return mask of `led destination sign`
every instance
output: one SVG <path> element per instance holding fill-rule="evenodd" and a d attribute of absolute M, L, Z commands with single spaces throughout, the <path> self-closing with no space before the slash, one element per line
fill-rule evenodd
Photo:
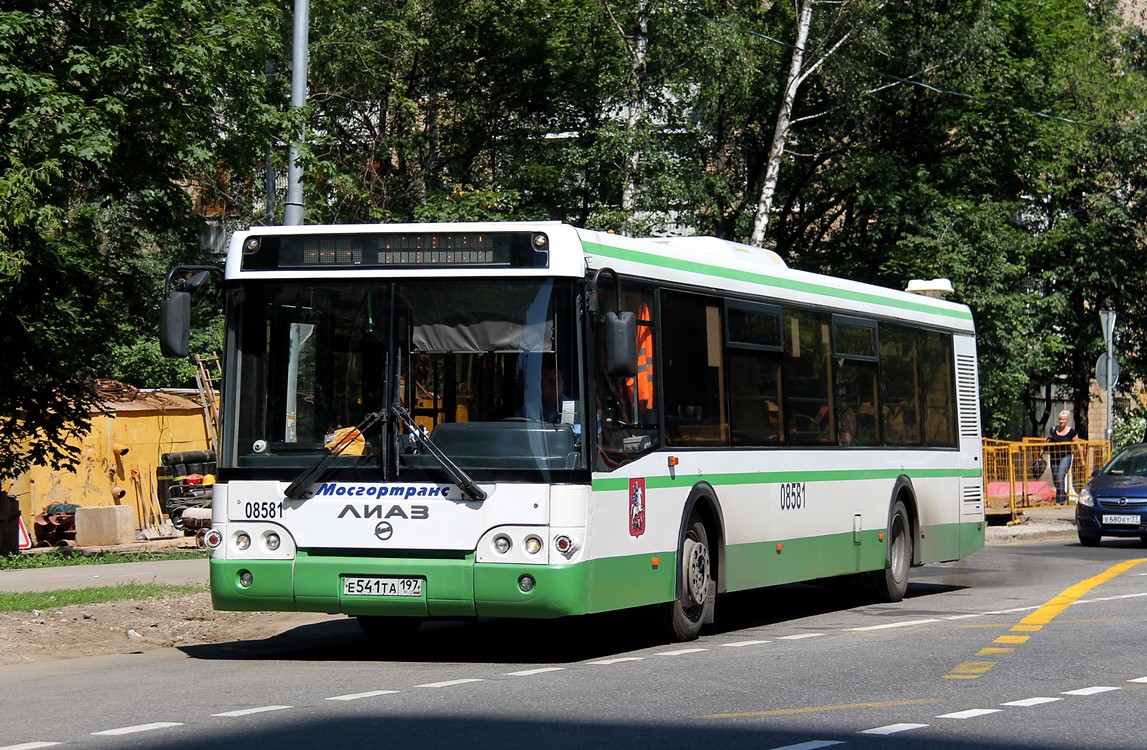
<path fill-rule="evenodd" d="M 529 232 L 475 233 L 360 233 L 251 237 L 245 242 L 243 264 L 244 270 L 298 269 L 456 267 L 546 267 L 548 263 L 548 239 L 545 234 Z"/>

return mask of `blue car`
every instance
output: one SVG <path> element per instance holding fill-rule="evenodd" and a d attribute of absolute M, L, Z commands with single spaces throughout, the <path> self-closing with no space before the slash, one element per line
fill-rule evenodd
<path fill-rule="evenodd" d="M 1130 446 L 1121 451 L 1102 469 L 1096 472 L 1089 483 L 1080 493 L 1076 513 L 1077 536 L 1083 546 L 1096 546 L 1103 536 L 1124 537 L 1138 537 L 1147 545 L 1147 443 Z"/>

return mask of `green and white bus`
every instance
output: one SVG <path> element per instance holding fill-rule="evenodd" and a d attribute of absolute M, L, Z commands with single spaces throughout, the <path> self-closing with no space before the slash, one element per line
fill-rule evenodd
<path fill-rule="evenodd" d="M 260 227 L 232 236 L 223 281 L 226 321 L 220 447 L 208 543 L 214 606 L 226 610 L 312 611 L 355 615 L 369 635 L 410 631 L 429 618 L 550 618 L 648 606 L 659 607 L 670 638 L 692 640 L 715 616 L 715 601 L 722 593 L 846 575 L 868 583 L 881 601 L 901 600 L 911 566 L 958 559 L 984 546 L 984 523 L 976 350 L 972 315 L 965 305 L 791 269 L 769 251 L 707 237 L 633 239 L 552 222 Z M 201 268 L 172 269 L 161 341 L 169 354 L 186 354 L 190 291 L 204 276 Z"/>

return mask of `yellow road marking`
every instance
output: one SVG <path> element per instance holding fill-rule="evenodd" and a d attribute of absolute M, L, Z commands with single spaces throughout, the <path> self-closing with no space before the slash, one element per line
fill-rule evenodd
<path fill-rule="evenodd" d="M 815 706 L 747 712 L 711 714 L 702 716 L 703 719 L 719 719 L 757 717 L 780 716 L 820 712 L 869 708 L 879 708 L 927 704 L 942 703 L 941 699 L 916 699 L 912 700 L 860 703 L 826 706 Z"/>
<path fill-rule="evenodd" d="M 969 661 L 956 666 L 945 678 L 966 679 L 977 677 L 992 669 L 997 663 L 993 661 Z"/>
<path fill-rule="evenodd" d="M 1070 587 L 1051 599 L 1037 610 L 1020 621 L 1019 625 L 1047 625 L 1073 603 L 1096 587 L 1124 573 L 1142 563 L 1147 562 L 1147 558 L 1139 558 L 1122 562 L 1097 575 L 1085 580 Z"/>
<path fill-rule="evenodd" d="M 1003 644 L 1007 643 L 1014 644 L 1021 644 L 1027 642 L 1030 638 L 1030 636 L 1017 636 L 1003 635 L 996 638 L 993 642 Z"/>
<path fill-rule="evenodd" d="M 1011 632 L 1038 632 L 1083 596 L 1098 586 L 1124 573 L 1138 565 L 1147 562 L 1147 557 L 1125 561 L 1113 566 L 1101 573 L 1071 586 L 1058 594 L 1010 629 Z M 997 662 L 975 662 L 969 661 L 959 665 L 946 675 L 945 679 L 974 679 L 991 670 Z M 995 639 L 994 644 L 1022 644 L 1031 638 L 1026 635 L 1001 635 Z M 978 652 L 978 656 L 1009 653 L 1015 649 L 1007 648 L 986 648 Z"/>

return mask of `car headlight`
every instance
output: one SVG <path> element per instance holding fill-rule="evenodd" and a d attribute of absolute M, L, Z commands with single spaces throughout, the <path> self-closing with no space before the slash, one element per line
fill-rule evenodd
<path fill-rule="evenodd" d="M 1089 507 L 1094 507 L 1094 500 L 1088 488 L 1085 487 L 1079 494 L 1078 499 L 1078 505 Z"/>

